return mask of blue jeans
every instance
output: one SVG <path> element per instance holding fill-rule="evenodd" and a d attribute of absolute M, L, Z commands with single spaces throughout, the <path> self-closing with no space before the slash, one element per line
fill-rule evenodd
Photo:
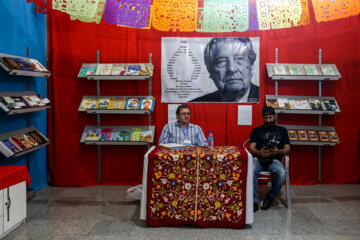
<path fill-rule="evenodd" d="M 274 158 L 272 163 L 266 167 L 263 166 L 259 163 L 258 158 L 254 157 L 254 162 L 253 169 L 254 167 L 253 186 L 253 193 L 254 197 L 253 202 L 258 204 L 259 200 L 257 191 L 258 183 L 258 176 L 259 172 L 264 171 L 268 171 L 273 174 L 272 175 L 272 180 L 271 189 L 267 194 L 268 197 L 274 198 L 278 195 L 284 182 L 285 182 L 285 173 L 286 175 L 285 169 L 283 165 L 279 160 L 275 159 Z"/>

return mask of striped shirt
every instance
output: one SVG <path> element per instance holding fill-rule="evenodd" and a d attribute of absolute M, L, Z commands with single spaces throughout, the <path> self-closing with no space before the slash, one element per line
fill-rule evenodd
<path fill-rule="evenodd" d="M 191 140 L 191 145 L 198 146 L 207 146 L 208 144 L 203 132 L 200 126 L 193 124 L 189 123 L 187 127 L 183 129 L 179 124 L 177 120 L 176 122 L 167 124 L 164 127 L 160 136 L 159 143 L 159 144 L 168 143 L 173 143 L 184 144 L 184 140 L 187 139 Z"/>

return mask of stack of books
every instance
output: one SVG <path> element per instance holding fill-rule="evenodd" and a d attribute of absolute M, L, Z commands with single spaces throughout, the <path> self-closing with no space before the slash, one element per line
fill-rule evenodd
<path fill-rule="evenodd" d="M 31 71 L 49 73 L 49 72 L 40 62 L 35 59 L 18 57 L 1 57 L 0 60 L 0 65 L 7 71 L 19 70 L 26 71 Z"/>
<path fill-rule="evenodd" d="M 326 99 L 325 97 L 321 99 L 317 98 L 301 99 L 289 99 L 285 97 L 277 97 L 279 98 L 274 98 L 266 99 L 266 106 L 272 107 L 276 109 L 282 109 L 303 110 L 311 110 L 330 111 L 334 111 L 338 112 L 340 111 L 334 99 Z"/>
<path fill-rule="evenodd" d="M 301 141 L 322 142 L 334 142 L 339 143 L 340 141 L 336 131 L 316 130 L 307 130 L 303 129 L 299 130 L 290 129 L 286 130 L 288 131 L 289 139 L 292 141 Z"/>
<path fill-rule="evenodd" d="M 27 150 L 47 142 L 37 131 L 32 131 L 20 135 L 18 136 L 14 136 L 0 141 L 0 150 L 4 155 L 6 157 L 10 157 L 16 153 Z"/>
<path fill-rule="evenodd" d="M 0 107 L 3 111 L 8 112 L 11 110 L 29 108 L 39 107 L 48 106 L 50 102 L 46 97 L 45 99 L 38 95 L 25 95 L 23 96 L 0 96 Z"/>
<path fill-rule="evenodd" d="M 83 98 L 78 111 L 95 110 L 121 110 L 125 109 L 130 110 L 149 110 L 153 111 L 154 107 L 155 99 L 154 97 L 127 97 L 122 96 L 118 97 L 85 97 Z"/>
<path fill-rule="evenodd" d="M 83 66 L 80 71 L 79 76 L 80 77 L 93 76 L 91 75 L 100 76 L 152 76 L 153 72 L 153 65 L 147 64 L 135 64 L 131 65 L 127 64 L 99 64 L 96 66 Z"/>
<path fill-rule="evenodd" d="M 92 128 L 87 131 L 85 141 L 95 141 L 99 142 L 100 141 L 109 142 L 113 141 L 118 142 L 151 142 L 152 136 L 152 132 L 153 131 L 149 130 L 144 131 L 139 128 L 134 128 L 130 131 L 122 130 L 115 130 L 112 128 Z"/>

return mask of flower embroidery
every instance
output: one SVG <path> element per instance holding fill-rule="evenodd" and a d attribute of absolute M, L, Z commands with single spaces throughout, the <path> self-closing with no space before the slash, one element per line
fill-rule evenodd
<path fill-rule="evenodd" d="M 170 185 L 174 187 L 174 186 L 178 185 L 177 184 L 176 180 L 172 180 L 170 183 Z"/>
<path fill-rule="evenodd" d="M 191 184 L 190 183 L 186 183 L 185 185 L 185 189 L 188 190 L 192 189 L 191 188 Z"/>
<path fill-rule="evenodd" d="M 167 182 L 167 180 L 163 178 L 164 179 L 161 179 L 162 184 L 166 184 Z"/>
<path fill-rule="evenodd" d="M 203 189 L 206 190 L 208 190 L 210 186 L 209 187 L 209 183 L 204 183 L 203 185 Z"/>
<path fill-rule="evenodd" d="M 222 188 L 224 185 L 224 183 L 220 180 L 218 180 L 216 184 L 218 188 Z"/>

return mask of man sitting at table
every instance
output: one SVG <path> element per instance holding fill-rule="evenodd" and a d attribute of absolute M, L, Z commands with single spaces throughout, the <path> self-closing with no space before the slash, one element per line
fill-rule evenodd
<path fill-rule="evenodd" d="M 185 104 L 181 104 L 176 110 L 176 114 L 178 121 L 171 123 L 166 124 L 163 129 L 159 140 L 159 144 L 170 143 L 175 143 L 187 145 L 202 146 L 207 146 L 208 144 L 203 132 L 200 126 L 193 124 L 189 123 L 191 112 L 191 110 L 189 106 Z"/>

